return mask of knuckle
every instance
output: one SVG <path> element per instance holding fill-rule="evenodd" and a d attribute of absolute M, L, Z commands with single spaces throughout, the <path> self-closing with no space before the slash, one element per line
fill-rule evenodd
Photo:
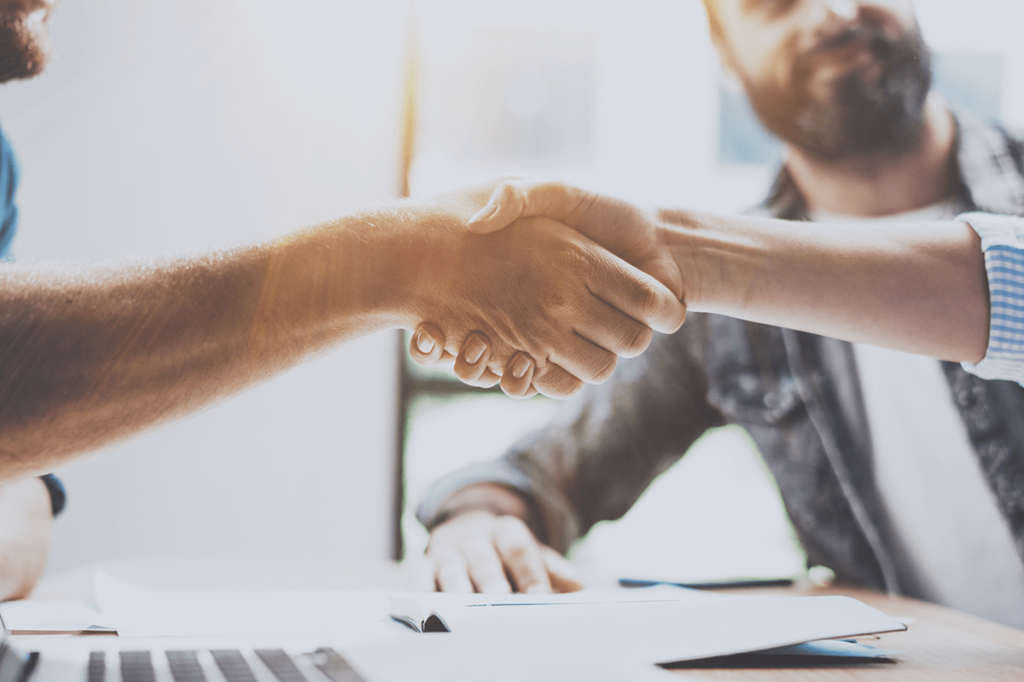
<path fill-rule="evenodd" d="M 502 183 L 500 190 L 503 201 L 509 202 L 522 207 L 525 203 L 526 193 L 520 182 L 511 180 Z"/>
<path fill-rule="evenodd" d="M 600 384 L 608 380 L 612 375 L 617 365 L 617 356 L 610 352 L 604 354 L 601 365 L 590 383 Z"/>
<path fill-rule="evenodd" d="M 642 353 L 650 344 L 653 339 L 653 329 L 638 323 L 630 325 L 625 334 L 628 338 L 622 351 L 620 354 L 626 357 L 633 357 Z"/>
<path fill-rule="evenodd" d="M 531 547 L 523 543 L 517 543 L 507 547 L 503 553 L 507 564 L 514 565 L 518 567 L 527 566 L 532 566 L 532 556 Z"/>
<path fill-rule="evenodd" d="M 561 371 L 546 371 L 538 378 L 535 374 L 534 386 L 541 394 L 551 398 L 566 399 L 575 395 L 583 388 L 584 382 L 561 369 Z"/>
<path fill-rule="evenodd" d="M 659 312 L 661 300 L 660 293 L 652 282 L 642 281 L 637 283 L 634 287 L 631 297 L 632 302 L 637 312 L 645 319 L 649 319 L 655 316 Z"/>

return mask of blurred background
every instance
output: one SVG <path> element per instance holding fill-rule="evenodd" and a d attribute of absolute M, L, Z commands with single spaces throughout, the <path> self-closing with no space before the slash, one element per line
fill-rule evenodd
<path fill-rule="evenodd" d="M 430 194 L 511 172 L 557 177 L 640 202 L 740 212 L 761 199 L 774 173 L 778 147 L 756 125 L 741 95 L 720 73 L 699 0 L 373 0 L 180 0 L 158 3 L 94 0 L 62 3 L 52 22 L 55 61 L 42 77 L 0 89 L 0 119 L 22 163 L 21 228 L 13 248 L 18 259 L 87 261 L 158 257 L 267 237 L 365 205 Z M 404 359 L 404 339 L 390 331 L 356 342 L 220 406 L 110 449 L 59 471 L 69 490 L 69 506 L 59 521 L 49 572 L 116 558 L 380 559 L 420 553 L 427 537 L 410 514 L 427 485 L 440 474 L 474 459 L 494 457 L 524 432 L 544 423 L 558 404 L 539 398 L 523 402 L 460 386 L 445 372 L 423 372 Z M 774 486 L 741 429 L 727 428 L 709 434 L 655 484 L 622 522 L 601 525 L 573 551 L 573 560 L 598 575 L 685 579 L 793 575 L 803 568 Z M 1024 122 L 1024 47 L 1018 38 L 1024 7 L 1001 0 L 921 0 L 915 4 L 926 40 L 936 52 L 936 86 L 954 105 L 1013 126 Z"/>

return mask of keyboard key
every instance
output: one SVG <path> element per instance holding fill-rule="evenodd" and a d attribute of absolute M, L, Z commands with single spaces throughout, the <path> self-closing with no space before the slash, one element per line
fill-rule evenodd
<path fill-rule="evenodd" d="M 105 666 L 105 651 L 93 651 L 90 654 L 87 670 L 87 682 L 104 682 L 106 669 Z"/>
<path fill-rule="evenodd" d="M 280 682 L 308 682 L 287 653 L 281 649 L 256 649 L 255 653 Z"/>
<path fill-rule="evenodd" d="M 151 656 L 149 651 L 120 651 L 121 671 L 122 682 L 156 682 L 154 669 L 152 663 Z"/>
<path fill-rule="evenodd" d="M 247 662 L 240 652 L 236 650 L 211 650 L 211 654 L 225 678 L 229 682 L 257 682 Z"/>
<path fill-rule="evenodd" d="M 175 682 L 206 682 L 206 677 L 198 660 L 195 651 L 187 651 L 167 650 L 166 655 L 172 676 Z"/>
<path fill-rule="evenodd" d="M 348 663 L 344 658 L 333 649 L 321 647 L 317 649 L 313 659 L 314 665 L 332 682 L 366 682 Z"/>

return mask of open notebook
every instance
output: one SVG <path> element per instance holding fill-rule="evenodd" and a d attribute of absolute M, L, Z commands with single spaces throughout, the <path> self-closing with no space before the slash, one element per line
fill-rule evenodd
<path fill-rule="evenodd" d="M 0 682 L 410 682 L 477 682 L 482 679 L 491 682 L 563 682 L 570 679 L 585 679 L 591 682 L 671 682 L 679 678 L 656 668 L 593 657 L 568 656 L 554 647 L 509 645 L 497 642 L 484 643 L 455 636 L 402 636 L 358 644 L 348 640 L 332 646 L 331 636 L 273 637 L 152 637 L 122 638 L 110 635 L 11 637 L 5 626 L 0 637 Z"/>
<path fill-rule="evenodd" d="M 390 599 L 391 618 L 418 632 L 460 634 L 482 640 L 501 638 L 523 644 L 556 641 L 567 650 L 598 651 L 624 659 L 660 665 L 777 649 L 817 641 L 905 630 L 907 626 L 852 598 L 839 596 L 805 597 L 748 597 L 715 595 L 672 588 L 643 588 L 605 593 L 580 592 L 564 595 L 468 595 L 404 593 Z"/>

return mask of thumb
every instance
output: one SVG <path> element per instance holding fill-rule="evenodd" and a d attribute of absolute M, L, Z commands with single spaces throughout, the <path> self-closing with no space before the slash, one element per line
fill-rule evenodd
<path fill-rule="evenodd" d="M 560 593 L 577 591 L 584 588 L 582 577 L 574 566 L 558 552 L 547 546 L 542 546 L 541 553 L 552 587 L 555 591 Z"/>
<path fill-rule="evenodd" d="M 479 234 L 487 234 L 501 230 L 519 218 L 546 217 L 559 221 L 585 234 L 583 221 L 573 218 L 572 214 L 594 195 L 586 191 L 566 184 L 554 182 L 535 182 L 514 180 L 504 182 L 495 189 L 486 205 L 468 221 L 467 227 L 469 231 Z"/>

